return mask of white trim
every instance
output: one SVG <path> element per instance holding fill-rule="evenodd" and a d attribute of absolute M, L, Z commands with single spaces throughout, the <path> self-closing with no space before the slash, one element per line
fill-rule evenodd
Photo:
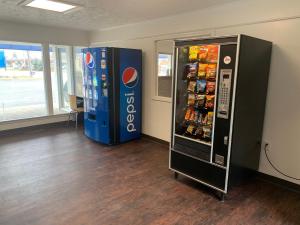
<path fill-rule="evenodd" d="M 67 121 L 68 119 L 68 113 L 61 113 L 63 114 L 58 114 L 54 115 L 46 116 L 31 118 L 15 120 L 6 121 L 0 122 L 0 131 L 2 131 L 14 129 L 27 127 L 44 124 L 54 123 L 58 122 Z"/>
<path fill-rule="evenodd" d="M 64 108 L 63 91 L 62 78 L 61 69 L 60 71 L 61 65 L 60 54 L 56 45 L 53 45 L 52 47 L 54 51 L 55 63 L 56 68 L 55 68 L 57 84 L 58 97 L 59 109 L 60 109 Z"/>
<path fill-rule="evenodd" d="M 76 89 L 77 85 L 77 82 L 80 82 L 77 80 L 76 71 L 76 56 L 77 52 L 76 51 L 77 49 L 81 49 L 81 50 L 85 48 L 86 48 L 88 47 L 78 46 L 72 46 L 73 50 L 73 54 L 72 58 L 73 62 L 74 80 L 74 94 L 77 96 L 83 97 L 84 95 L 83 91 L 82 93 L 78 93 L 78 90 Z M 81 82 L 82 87 L 83 85 L 83 78 L 84 70 L 82 67 Z M 83 55 L 82 51 L 81 54 Z"/>
<path fill-rule="evenodd" d="M 172 103 L 172 98 L 159 96 L 153 96 L 152 99 L 153 101 L 157 101 L 162 102 Z"/>
<path fill-rule="evenodd" d="M 176 92 L 177 88 L 177 76 L 178 68 L 177 70 L 178 66 L 178 49 L 179 48 L 175 47 L 176 55 L 176 64 L 173 65 L 176 65 L 176 68 L 174 68 L 174 74 L 173 72 L 174 76 L 173 75 L 174 83 L 174 87 L 173 85 L 174 90 L 172 90 L 172 93 Z M 176 96 L 177 96 L 175 93 L 173 99 L 174 99 L 173 106 L 173 113 L 172 111 L 173 119 L 173 128 L 171 132 L 171 133 L 174 138 L 175 133 L 175 123 L 176 117 L 175 119 L 176 115 Z M 172 147 L 174 147 L 174 139 L 173 137 L 172 140 Z"/>
<path fill-rule="evenodd" d="M 52 115 L 54 114 L 53 103 L 52 87 L 51 76 L 50 56 L 49 53 L 49 44 L 42 43 L 42 54 L 43 68 L 43 72 L 44 78 L 43 76 L 44 84 L 44 92 L 45 96 L 46 104 L 48 115 Z"/>
<path fill-rule="evenodd" d="M 218 80 L 219 74 L 220 57 L 221 52 L 220 51 L 220 45 L 218 45 L 218 60 L 216 74 L 215 91 L 214 107 L 213 116 L 213 123 L 211 143 L 211 147 L 210 160 L 211 164 L 213 161 L 213 154 L 214 140 L 215 126 L 215 122 L 217 107 L 217 100 L 218 88 L 219 78 Z"/>
<path fill-rule="evenodd" d="M 68 94 L 75 95 L 76 92 L 75 87 L 76 83 L 75 85 L 75 76 L 74 59 L 74 53 L 73 48 L 74 50 L 73 46 L 68 46 L 67 49 L 68 54 L 67 57 L 68 62 L 69 66 L 69 74 L 68 78 L 70 79 L 69 85 L 70 83 L 70 93 Z"/>
<path fill-rule="evenodd" d="M 237 84 L 238 68 L 239 60 L 240 46 L 241 36 L 239 33 L 237 42 L 236 59 L 235 66 L 234 81 L 232 101 L 231 112 L 230 124 L 229 141 L 227 159 L 227 165 L 226 163 L 227 168 L 228 168 L 226 172 L 225 187 L 225 192 L 227 193 L 228 186 L 228 182 L 230 166 L 230 159 L 232 148 L 231 150 L 232 142 L 233 125 L 234 119 L 235 104 L 236 90 Z"/>
<path fill-rule="evenodd" d="M 174 91 L 176 88 L 175 84 L 176 85 L 177 84 L 176 79 L 177 81 L 177 75 L 178 57 L 178 50 L 179 49 L 175 48 L 175 41 L 173 44 L 173 57 L 174 55 L 172 62 L 174 68 L 172 72 L 172 78 L 171 97 L 171 102 L 172 110 L 171 115 L 173 119 L 173 121 L 171 121 L 171 134 L 169 146 L 169 170 L 171 167 L 171 149 L 173 148 L 174 144 L 174 135 L 175 118 L 174 109 L 176 109 L 175 105 L 176 103 L 176 101 L 172 102 L 176 97 L 176 93 L 174 96 Z M 175 61 L 176 58 L 176 63 Z"/>

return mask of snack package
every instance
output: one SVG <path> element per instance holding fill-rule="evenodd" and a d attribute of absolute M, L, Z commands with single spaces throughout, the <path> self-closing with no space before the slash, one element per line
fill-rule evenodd
<path fill-rule="evenodd" d="M 188 94 L 188 105 L 191 106 L 195 104 L 195 95 L 193 94 Z"/>
<path fill-rule="evenodd" d="M 212 109 L 214 106 L 214 100 L 215 96 L 213 95 L 206 95 L 206 100 L 205 107 L 208 109 Z"/>
<path fill-rule="evenodd" d="M 213 121 L 213 119 L 214 113 L 212 112 L 208 112 L 207 117 L 207 125 L 212 125 Z"/>
<path fill-rule="evenodd" d="M 205 92 L 206 84 L 206 80 L 197 80 L 196 87 L 196 89 L 197 93 L 201 93 Z"/>
<path fill-rule="evenodd" d="M 195 110 L 191 110 L 190 118 L 189 119 L 190 121 L 194 121 L 195 117 Z"/>
<path fill-rule="evenodd" d="M 198 55 L 198 59 L 200 59 L 202 61 L 206 61 L 206 60 L 208 53 L 208 46 L 200 46 L 200 49 Z"/>
<path fill-rule="evenodd" d="M 192 109 L 188 108 L 185 115 L 185 120 L 189 120 L 191 114 L 191 110 Z"/>
<path fill-rule="evenodd" d="M 197 107 L 203 107 L 205 103 L 205 95 L 198 94 L 197 96 L 196 94 Z"/>
<path fill-rule="evenodd" d="M 197 122 L 201 124 L 202 124 L 203 117 L 203 113 L 199 113 L 198 120 Z"/>
<path fill-rule="evenodd" d="M 206 69 L 206 79 L 209 80 L 215 80 L 216 76 L 217 65 L 215 64 L 208 64 L 207 68 Z"/>
<path fill-rule="evenodd" d="M 192 135 L 194 131 L 195 126 L 193 125 L 189 125 L 187 128 L 186 132 L 187 134 L 191 134 Z"/>
<path fill-rule="evenodd" d="M 209 138 L 210 140 L 212 132 L 211 126 L 204 126 L 203 129 L 203 138 Z"/>
<path fill-rule="evenodd" d="M 191 65 L 187 64 L 184 66 L 184 70 L 182 76 L 182 80 L 186 80 L 187 78 L 188 73 L 189 75 L 189 70 L 190 66 Z"/>
<path fill-rule="evenodd" d="M 207 61 L 211 63 L 217 63 L 218 59 L 218 46 L 216 45 L 209 45 L 208 48 L 207 57 Z"/>
<path fill-rule="evenodd" d="M 188 91 L 193 92 L 195 91 L 196 83 L 196 81 L 190 81 L 188 87 Z"/>
<path fill-rule="evenodd" d="M 199 111 L 195 111 L 193 120 L 196 124 L 197 123 L 199 115 Z"/>
<path fill-rule="evenodd" d="M 203 127 L 202 126 L 198 126 L 195 131 L 194 134 L 196 137 L 201 138 L 203 135 Z"/>
<path fill-rule="evenodd" d="M 208 64 L 203 63 L 199 63 L 198 68 L 198 77 L 203 79 L 204 78 L 206 77 L 206 72 Z"/>
<path fill-rule="evenodd" d="M 200 52 L 200 46 L 193 46 L 189 47 L 189 59 L 190 61 L 197 60 L 199 52 Z"/>
<path fill-rule="evenodd" d="M 213 81 L 207 81 L 206 90 L 206 94 L 214 94 L 215 90 L 215 82 Z"/>
<path fill-rule="evenodd" d="M 208 114 L 203 114 L 201 124 L 203 125 L 207 125 L 208 118 Z"/>
<path fill-rule="evenodd" d="M 197 67 L 198 63 L 191 63 L 187 65 L 187 77 L 188 79 L 196 77 L 197 69 Z"/>

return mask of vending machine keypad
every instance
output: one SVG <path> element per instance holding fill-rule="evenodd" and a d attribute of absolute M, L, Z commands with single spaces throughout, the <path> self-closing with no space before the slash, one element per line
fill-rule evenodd
<path fill-rule="evenodd" d="M 232 69 L 221 69 L 220 73 L 219 90 L 218 96 L 218 100 L 217 117 L 219 118 L 228 119 L 229 117 L 229 111 L 230 97 L 231 83 L 232 73 Z"/>

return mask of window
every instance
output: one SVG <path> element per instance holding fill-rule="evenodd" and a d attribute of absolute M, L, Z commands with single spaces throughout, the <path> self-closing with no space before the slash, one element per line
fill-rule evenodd
<path fill-rule="evenodd" d="M 172 56 L 171 54 L 158 53 L 158 76 L 161 77 L 165 77 L 169 76 L 170 78 L 171 74 Z"/>
<path fill-rule="evenodd" d="M 71 54 L 70 47 L 66 46 L 57 46 L 51 45 L 49 50 L 50 58 L 51 75 L 52 87 L 53 102 L 54 114 L 63 113 L 70 108 L 69 101 L 69 95 L 74 93 L 73 88 L 73 82 L 74 80 L 72 76 L 71 69 Z"/>
<path fill-rule="evenodd" d="M 83 47 L 74 47 L 73 53 L 74 55 L 74 65 L 75 83 L 75 94 L 78 96 L 83 97 L 83 55 L 82 51 Z"/>
<path fill-rule="evenodd" d="M 0 121 L 14 120 L 42 116 L 47 115 L 46 99 L 45 95 L 43 67 L 42 48 L 40 44 L 0 43 Z"/>
<path fill-rule="evenodd" d="M 66 47 L 59 47 L 58 50 L 58 56 L 60 68 L 59 68 L 62 81 L 62 106 L 64 108 L 69 108 L 69 95 L 72 94 L 73 94 L 72 89 L 72 80 L 70 70 L 70 53 L 68 48 Z"/>
<path fill-rule="evenodd" d="M 172 75 L 172 68 L 173 46 L 173 41 L 171 40 L 163 40 L 161 41 L 157 41 L 156 44 L 156 54 L 157 58 L 156 69 L 156 96 L 160 97 L 169 98 L 171 97 Z"/>

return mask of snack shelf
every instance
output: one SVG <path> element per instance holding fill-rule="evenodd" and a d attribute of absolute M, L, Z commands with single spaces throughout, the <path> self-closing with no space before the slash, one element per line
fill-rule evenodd
<path fill-rule="evenodd" d="M 199 143 L 209 146 L 211 146 L 211 143 L 209 142 L 203 141 L 199 139 L 190 138 L 182 135 L 176 134 L 173 135 L 175 136 L 189 140 Z"/>

